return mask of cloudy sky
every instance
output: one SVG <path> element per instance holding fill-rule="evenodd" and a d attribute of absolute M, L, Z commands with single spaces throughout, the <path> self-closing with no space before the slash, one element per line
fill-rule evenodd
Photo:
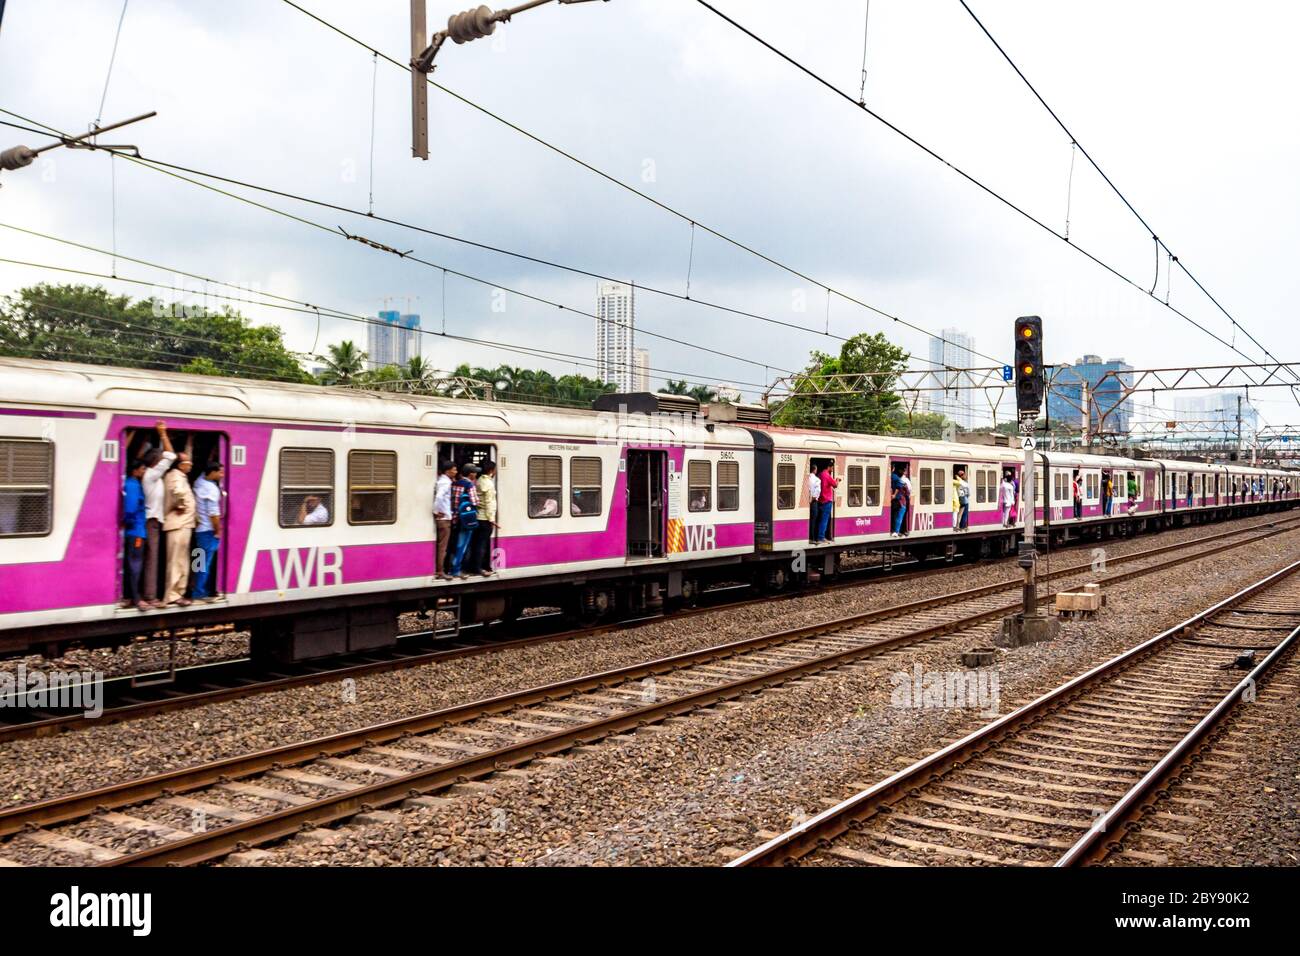
<path fill-rule="evenodd" d="M 486 40 L 441 51 L 436 81 L 678 211 L 849 295 L 933 332 L 951 325 L 972 334 L 982 355 L 1008 361 L 1014 316 L 1043 315 L 1049 363 L 1094 353 L 1142 368 L 1235 362 L 1236 354 L 1038 228 L 690 0 L 615 0 L 530 10 Z M 691 225 L 442 92 L 430 89 L 430 161 L 411 159 L 409 77 L 279 0 L 129 0 L 102 122 L 157 109 L 158 117 L 111 136 L 157 158 L 363 210 L 387 217 L 672 292 L 685 292 Z M 1289 309 L 1298 296 L 1297 127 L 1292 120 L 1300 65 L 1292 53 L 1300 7 L 1254 0 L 1230 8 L 1197 0 L 1051 2 L 971 0 L 971 6 L 1135 206 L 1226 308 L 1280 359 L 1300 358 L 1300 327 Z M 0 221 L 119 253 L 354 314 L 389 307 L 421 313 L 424 329 L 590 357 L 594 338 L 591 318 L 493 289 L 503 286 L 592 313 L 597 280 L 351 215 L 233 190 L 326 227 L 347 229 L 484 281 L 448 277 L 441 272 L 99 153 L 56 150 L 34 168 L 0 175 Z M 955 0 L 874 0 L 869 19 L 866 102 L 883 116 L 1058 231 L 1065 228 L 1071 145 Z M 839 343 L 824 336 L 883 330 L 924 362 L 928 337 L 834 297 L 795 276 L 695 230 L 691 295 L 802 327 L 795 329 L 644 292 L 638 296 L 638 344 L 648 346 L 658 375 L 737 383 L 747 392 Z M 0 36 L 0 107 L 64 130 L 83 132 L 99 113 L 121 0 L 7 0 Z M 865 0 L 717 0 L 717 6 L 851 94 L 859 92 Z M 1147 289 L 1153 280 L 1153 241 L 1080 158 L 1071 183 L 1070 238 Z M 409 57 L 408 0 L 300 0 L 303 6 L 401 61 Z M 290 347 L 305 352 L 348 337 L 365 344 L 364 326 L 302 315 L 243 305 L 255 319 L 283 326 Z M 109 273 L 110 258 L 0 228 L 0 257 Z M 438 365 L 512 363 L 590 372 L 590 368 L 424 336 L 424 352 Z M 1263 355 L 1176 272 L 1170 301 L 1254 358 Z M 1300 415 L 1289 391 L 1257 396 L 1264 418 L 1280 425 Z M 0 263 L 1 294 L 60 274 Z M 119 261 L 116 274 L 172 286 L 172 273 Z M 429 0 L 431 24 L 466 5 Z M 0 126 L 0 147 L 41 139 Z M 145 294 L 148 287 L 104 283 L 122 293 Z M 713 351 L 653 339 L 651 331 Z"/>

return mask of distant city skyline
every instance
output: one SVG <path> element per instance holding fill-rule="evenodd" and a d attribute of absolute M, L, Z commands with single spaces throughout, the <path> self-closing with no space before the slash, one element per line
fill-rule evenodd
<path fill-rule="evenodd" d="M 650 353 L 648 349 L 638 347 L 633 349 L 634 379 L 634 391 L 643 392 L 651 392 L 650 359 Z"/>
<path fill-rule="evenodd" d="M 635 391 L 635 286 L 616 282 L 601 282 L 598 287 L 595 345 L 596 377 L 601 381 L 615 384 L 621 392 Z"/>
<path fill-rule="evenodd" d="M 926 404 L 928 410 L 945 416 L 963 429 L 972 429 L 974 421 L 974 389 L 956 384 L 961 380 L 960 372 L 941 372 L 938 377 L 948 391 L 927 393 Z M 929 345 L 930 367 L 935 370 L 952 369 L 969 369 L 975 367 L 973 354 L 976 347 L 974 337 L 955 327 L 940 329 L 940 338 L 931 338 Z"/>
<path fill-rule="evenodd" d="M 419 333 L 420 319 L 419 314 L 403 314 L 396 310 L 382 310 L 377 313 L 380 323 L 370 323 L 367 327 L 367 357 L 369 366 L 374 369 L 390 366 L 404 366 L 414 357 L 420 355 Z"/>
<path fill-rule="evenodd" d="M 1103 362 L 1099 355 L 1085 354 L 1073 363 L 1065 363 L 1057 368 L 1056 382 L 1049 391 L 1047 399 L 1047 417 L 1053 427 L 1064 424 L 1076 429 L 1082 429 L 1085 382 L 1090 393 L 1091 431 L 1104 425 L 1104 431 L 1111 433 L 1129 434 L 1134 402 L 1131 397 L 1120 401 L 1125 385 L 1131 385 L 1132 377 L 1108 378 L 1102 384 L 1101 379 L 1109 372 L 1131 372 L 1134 368 L 1121 358 L 1109 359 Z"/>

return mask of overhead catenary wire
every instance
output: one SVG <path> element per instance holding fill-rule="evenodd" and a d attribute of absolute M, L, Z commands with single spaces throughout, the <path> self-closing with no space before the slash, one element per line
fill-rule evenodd
<path fill-rule="evenodd" d="M 1168 254 L 1170 264 L 1177 264 L 1180 269 L 1230 322 L 1234 329 L 1238 328 L 1269 358 L 1278 361 L 1276 357 L 1227 311 L 1190 271 L 1165 243 L 1160 240 L 1152 227 L 1085 148 L 1078 141 L 1076 137 L 971 8 L 965 0 L 958 1 L 975 23 L 1033 95 L 1093 168 L 1129 211 L 1152 237 L 1157 247 L 1157 258 L 1161 247 Z"/>
<path fill-rule="evenodd" d="M 915 323 L 833 287 L 744 242 L 708 225 L 620 179 L 447 87 L 427 76 L 426 80 L 430 86 L 607 181 L 687 223 L 693 222 L 705 231 L 736 248 L 819 288 L 825 289 L 848 302 L 928 337 L 949 344 L 955 344 Z M 287 5 L 396 67 L 410 73 L 410 65 L 390 56 L 292 0 L 283 0 Z M 1005 364 L 1004 360 L 980 353 L 974 353 L 999 365 Z"/>
<path fill-rule="evenodd" d="M 324 224 L 192 179 L 166 168 L 150 166 L 152 161 L 127 154 L 120 154 L 126 159 L 178 179 L 328 233 L 345 239 L 350 237 Z M 397 253 L 400 258 L 416 262 L 427 267 L 444 271 L 470 281 L 517 295 L 523 298 L 589 318 L 596 319 L 600 318 L 593 313 L 481 277 L 406 253 Z M 647 336 L 757 367 L 774 367 L 762 362 L 643 328 L 640 332 Z M 383 251 L 395 251 L 376 244 Z"/>
<path fill-rule="evenodd" d="M 859 104 L 849 95 L 809 67 L 761 37 L 705 0 L 696 0 L 697 3 L 822 86 L 860 110 L 1003 205 L 1046 232 L 1060 240 L 1114 276 L 1169 310 L 1202 332 L 1250 361 L 1254 359 L 1184 312 L 1171 305 L 1166 305 L 1156 296 L 1100 257 L 1062 235 L 1057 230 L 923 143 L 897 125 L 865 105 Z M 1086 152 L 1080 146 L 1080 152 L 1087 157 Z"/>
<path fill-rule="evenodd" d="M 364 218 L 519 259 L 604 281 L 630 283 L 626 280 L 518 252 L 387 217 L 369 214 L 353 208 L 148 157 L 120 154 L 126 159 L 141 166 L 256 207 L 338 235 L 338 230 L 286 211 L 187 177 L 184 173 Z M 691 298 L 656 287 L 637 283 L 638 289 L 775 325 L 818 335 L 824 334 L 815 329 L 697 298 Z M 761 367 L 767 364 L 711 349 L 697 344 L 670 337 L 642 328 L 643 334 Z M 402 256 L 496 288 L 499 284 L 414 257 Z M 527 298 L 566 309 L 591 318 L 598 318 L 594 314 L 512 289 L 507 289 Z M 0 112 L 13 116 L 20 115 L 0 107 Z M 840 341 L 848 341 L 845 336 L 829 335 Z M 64 135 L 55 129 L 52 135 Z M 29 122 L 40 122 L 19 116 Z"/>
<path fill-rule="evenodd" d="M 212 298 L 285 311 L 326 317 L 387 328 L 386 324 L 374 317 L 359 315 L 329 307 L 292 299 L 269 292 L 257 291 L 253 293 L 282 301 L 268 302 L 208 292 Z M 553 360 L 577 361 L 595 369 L 596 363 L 586 356 L 546 349 L 418 328 L 420 334 L 441 337 L 473 345 Z M 0 262 L 16 265 L 158 288 L 158 284 L 147 280 L 95 272 L 82 269 L 0 257 Z M 141 259 L 122 257 L 138 264 L 227 287 L 244 289 L 237 284 L 205 277 Z M 650 365 L 649 370 L 671 377 L 676 376 L 692 384 L 715 385 L 719 383 L 697 373 Z M 10 229 L 106 255 L 104 250 L 0 222 L 0 228 Z M 766 384 L 740 380 L 732 383 L 759 389 L 765 388 Z M 312 353 L 311 358 L 320 358 Z"/>

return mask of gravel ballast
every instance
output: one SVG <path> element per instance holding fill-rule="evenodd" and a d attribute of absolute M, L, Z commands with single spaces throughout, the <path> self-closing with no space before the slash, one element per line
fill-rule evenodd
<path fill-rule="evenodd" d="M 915 672 L 952 671 L 958 651 L 991 641 L 994 625 L 902 650 L 686 718 L 681 718 L 489 780 L 429 806 L 405 809 L 394 822 L 339 828 L 328 845 L 296 839 L 273 850 L 262 864 L 545 865 L 715 865 L 760 842 L 762 831 L 780 831 L 988 721 L 991 714 L 960 708 L 919 709 L 897 706 L 894 691 Z M 1058 640 L 998 654 L 1000 713 L 1011 709 L 1294 560 L 1300 534 L 1293 532 L 1232 552 L 1108 589 L 1110 607 L 1095 621 L 1065 622 Z"/>

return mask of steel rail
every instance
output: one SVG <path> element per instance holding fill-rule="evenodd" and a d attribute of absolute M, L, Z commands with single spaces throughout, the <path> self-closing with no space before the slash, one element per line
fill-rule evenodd
<path fill-rule="evenodd" d="M 327 659 L 269 668 L 267 680 L 245 672 L 249 658 L 206 663 L 180 669 L 176 673 L 209 681 L 231 680 L 230 685 L 178 694 L 174 683 L 132 688 L 139 693 L 158 693 L 166 696 L 106 708 L 93 720 L 80 712 L 22 721 L 20 713 L 0 714 L 0 742 L 67 732 L 90 726 L 99 726 L 274 691 L 386 672 L 539 644 L 558 642 L 613 633 L 653 621 L 677 619 L 756 604 L 854 588 L 888 579 L 889 572 L 865 580 L 837 580 L 815 589 L 757 596 L 687 608 L 667 614 L 658 614 L 505 640 L 407 653 L 402 652 L 401 644 L 433 633 L 401 635 L 398 644 L 382 659 L 330 666 Z M 1272 517 L 1257 524 L 1227 530 L 1198 539 L 1203 543 L 1274 527 L 1286 517 Z M 1171 544 L 1111 559 L 1115 565 L 1180 549 L 1186 544 Z M 953 566 L 945 563 L 942 567 L 922 568 L 897 573 L 900 580 L 914 580 L 951 571 Z M 1046 580 L 1083 571 L 1082 565 L 1042 574 Z M 308 666 L 307 672 L 276 677 L 277 670 Z M 876 565 L 840 572 L 846 574 L 877 571 Z"/>
<path fill-rule="evenodd" d="M 1175 638 L 1278 583 L 1300 569 L 1299 560 L 1263 578 L 1138 645 L 1094 667 L 1019 708 L 979 728 L 729 862 L 728 867 L 769 866 L 790 863 L 816 849 L 829 845 L 833 840 L 910 791 L 937 778 L 1050 711 L 1054 711 L 1099 681 L 1145 658 Z"/>
<path fill-rule="evenodd" d="M 0 810 L 0 838 L 30 828 L 72 822 L 96 812 L 202 788 L 533 705 L 650 676 L 659 675 L 774 645 L 795 641 L 1019 587 L 1019 581 L 992 584 L 644 662 L 336 734 L 38 802 Z M 281 838 L 302 825 L 336 821 L 366 807 L 380 805 L 544 756 L 793 679 L 1002 617 L 1021 606 L 1017 601 L 673 698 L 544 736 L 527 738 L 495 750 L 341 794 L 119 858 L 105 865 L 141 865 L 170 862 L 192 863 L 219 857 L 243 845 Z M 1106 577 L 1108 584 L 1147 575 L 1284 532 L 1276 528 L 1246 540 L 1190 553 L 1170 561 Z M 1079 573 L 1083 566 L 1059 572 Z M 1123 557 L 1135 560 L 1147 554 Z"/>
<path fill-rule="evenodd" d="M 1112 846 L 1121 840 L 1150 799 L 1156 796 L 1161 786 L 1187 759 L 1245 695 L 1260 684 L 1268 671 L 1288 652 L 1300 634 L 1298 626 L 1234 687 L 1135 784 L 1101 816 L 1053 865 L 1057 867 L 1084 865 L 1104 857 Z"/>

